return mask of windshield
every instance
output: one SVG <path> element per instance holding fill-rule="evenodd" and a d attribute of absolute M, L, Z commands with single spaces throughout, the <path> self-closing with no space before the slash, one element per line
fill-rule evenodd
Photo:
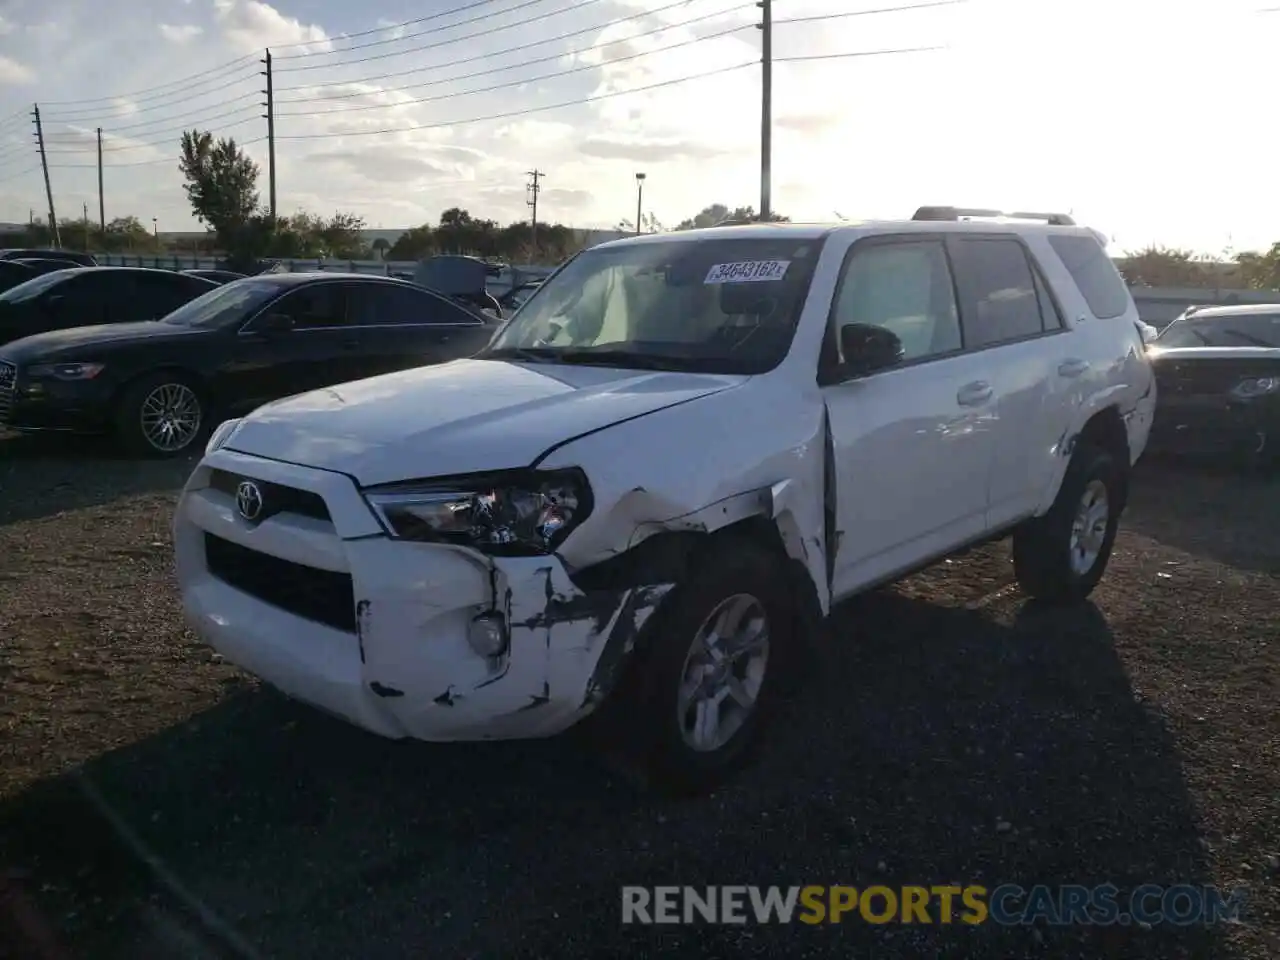
<path fill-rule="evenodd" d="M 40 275 L 32 279 L 19 284 L 0 294 L 0 302 L 18 303 L 32 300 L 66 279 L 68 275 L 59 270 Z M 74 266 L 67 269 L 76 269 Z"/>
<path fill-rule="evenodd" d="M 284 291 L 279 282 L 246 279 L 232 282 L 214 289 L 188 302 L 163 318 L 162 322 L 186 327 L 212 329 L 238 324 L 247 319 L 248 315 Z"/>
<path fill-rule="evenodd" d="M 1280 348 L 1280 313 L 1274 314 L 1250 314 L 1178 319 L 1160 334 L 1156 341 L 1160 347 L 1169 348 L 1196 347 L 1230 347 L 1247 346 Z"/>
<path fill-rule="evenodd" d="M 748 237 L 637 243 L 586 250 L 540 286 L 479 357 L 524 359 L 533 362 L 597 363 L 610 366 L 757 374 L 775 367 L 788 351 L 822 241 L 816 238 L 783 238 Z"/>

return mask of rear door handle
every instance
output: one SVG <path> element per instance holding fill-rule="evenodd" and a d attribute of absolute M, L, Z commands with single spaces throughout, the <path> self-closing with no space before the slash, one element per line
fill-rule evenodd
<path fill-rule="evenodd" d="M 976 381 L 962 387 L 957 394 L 957 401 L 959 405 L 968 407 L 979 406 L 987 402 L 991 397 L 993 392 L 990 384 L 984 381 Z"/>
<path fill-rule="evenodd" d="M 1058 368 L 1058 374 L 1063 377 L 1072 378 L 1079 376 L 1088 370 L 1090 366 L 1089 362 L 1081 359 L 1069 359 L 1062 362 Z"/>

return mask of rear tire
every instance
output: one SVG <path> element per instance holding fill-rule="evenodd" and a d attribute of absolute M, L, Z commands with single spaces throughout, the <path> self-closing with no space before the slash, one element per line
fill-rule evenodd
<path fill-rule="evenodd" d="M 1043 516 L 1026 522 L 1013 535 L 1013 556 L 1016 578 L 1023 591 L 1033 598 L 1052 603 L 1069 603 L 1081 601 L 1089 596 L 1103 576 L 1112 551 L 1125 495 L 1124 466 L 1110 453 L 1081 440 L 1074 452 L 1058 495 L 1049 511 Z"/>
<path fill-rule="evenodd" d="M 624 761 L 650 787 L 674 796 L 704 793 L 723 781 L 750 757 L 777 702 L 790 657 L 794 654 L 794 603 L 789 582 L 781 572 L 785 561 L 749 541 L 737 539 L 719 546 L 698 562 L 696 575 L 677 587 L 646 625 L 636 660 L 610 706 L 609 747 L 620 747 Z"/>
<path fill-rule="evenodd" d="M 128 386 L 121 395 L 114 417 L 117 436 L 126 450 L 133 455 L 147 457 L 177 457 L 199 449 L 199 442 L 207 431 L 209 416 L 207 404 L 198 386 L 187 377 L 177 372 L 164 372 L 143 377 Z"/>

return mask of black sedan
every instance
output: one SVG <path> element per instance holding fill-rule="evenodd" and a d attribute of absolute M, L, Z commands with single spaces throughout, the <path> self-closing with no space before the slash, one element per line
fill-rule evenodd
<path fill-rule="evenodd" d="M 60 249 L 40 248 L 24 248 L 20 249 L 8 249 L 0 250 L 0 260 L 7 260 L 28 258 L 41 259 L 50 258 L 64 260 L 79 266 L 97 266 L 97 260 L 93 255 L 78 251 Z"/>
<path fill-rule="evenodd" d="M 125 267 L 76 267 L 47 273 L 0 293 L 0 345 L 33 334 L 95 324 L 131 322 L 161 318 L 183 304 L 218 287 L 210 281 L 165 270 Z"/>
<path fill-rule="evenodd" d="M 247 275 L 233 271 L 220 269 L 197 269 L 182 270 L 184 275 L 199 277 L 220 284 L 228 283 L 245 277 Z"/>
<path fill-rule="evenodd" d="M 1191 309 L 1168 326 L 1147 347 L 1157 375 L 1158 404 L 1149 445 L 1152 452 L 1197 455 L 1243 455 L 1273 461 L 1280 450 L 1280 304 Z"/>
<path fill-rule="evenodd" d="M 471 355 L 485 346 L 498 324 L 426 288 L 389 278 L 335 273 L 287 273 L 252 277 L 221 286 L 155 322 L 95 326 L 38 335 L 0 346 L 0 423 L 20 431 L 50 429 L 115 433 L 128 448 L 143 455 L 174 455 L 193 450 L 206 429 L 220 419 L 243 413 L 269 400 L 335 384 Z"/>
<path fill-rule="evenodd" d="M 35 271 L 21 263 L 14 261 L 0 260 L 0 293 L 34 278 L 38 275 Z"/>
<path fill-rule="evenodd" d="M 82 266 L 74 261 L 50 256 L 37 258 L 32 257 L 17 258 L 1 262 L 25 266 L 35 274 L 39 275 L 65 269 L 78 268 Z"/>

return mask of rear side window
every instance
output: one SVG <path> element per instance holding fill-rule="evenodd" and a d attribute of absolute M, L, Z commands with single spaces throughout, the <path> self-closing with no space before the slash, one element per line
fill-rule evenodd
<path fill-rule="evenodd" d="M 393 284 L 369 283 L 357 286 L 352 293 L 352 309 L 355 323 L 364 326 L 447 324 L 479 324 L 478 319 L 446 299 L 422 290 Z"/>
<path fill-rule="evenodd" d="M 952 241 L 952 254 L 959 297 L 966 348 L 976 349 L 1035 336 L 1044 330 L 1034 277 L 1023 246 L 1018 241 L 1010 239 L 963 239 Z"/>
<path fill-rule="evenodd" d="M 1120 317 L 1127 311 L 1130 300 L 1127 289 L 1118 271 L 1099 243 L 1093 237 L 1074 235 L 1049 236 L 1049 243 L 1067 268 L 1095 317 L 1105 319 Z"/>

